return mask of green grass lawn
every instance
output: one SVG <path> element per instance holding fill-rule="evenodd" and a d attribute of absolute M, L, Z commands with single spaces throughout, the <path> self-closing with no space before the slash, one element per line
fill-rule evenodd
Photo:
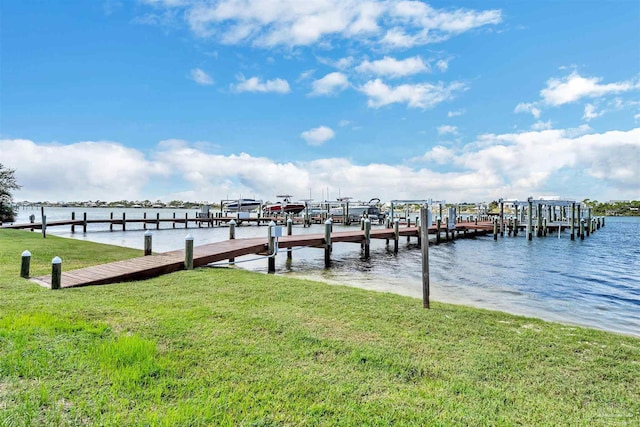
<path fill-rule="evenodd" d="M 232 269 L 202 269 L 180 272 L 146 281 L 51 291 L 19 277 L 20 255 L 26 248 L 32 252 L 32 275 L 48 274 L 52 257 L 61 256 L 65 270 L 141 255 L 140 251 L 18 231 L 0 230 L 0 426 L 25 425 L 238 425 L 242 426 L 571 425 L 640 425 L 640 339 L 462 306 L 433 303 L 431 310 L 424 310 L 419 299 Z"/>

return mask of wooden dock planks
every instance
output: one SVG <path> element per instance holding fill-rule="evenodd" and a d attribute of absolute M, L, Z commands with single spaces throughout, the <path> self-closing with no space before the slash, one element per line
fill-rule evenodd
<path fill-rule="evenodd" d="M 61 287 L 66 288 L 114 283 L 145 279 L 177 271 L 184 269 L 184 249 L 169 252 L 93 266 L 62 273 Z M 252 254 L 267 254 L 267 237 L 228 240 L 194 247 L 194 268 L 217 262 Z M 324 247 L 324 234 L 299 235 L 283 236 L 278 239 L 278 248 L 307 247 Z M 364 232 L 360 230 L 332 231 L 331 236 L 332 244 L 339 242 L 353 242 L 358 243 L 364 241 Z M 395 239 L 394 229 L 381 228 L 371 229 L 371 239 Z M 493 227 L 490 223 L 476 225 L 471 223 L 456 224 L 458 230 L 468 229 L 473 230 L 488 230 Z M 398 231 L 401 236 L 418 236 L 419 231 L 418 227 L 403 227 Z M 51 288 L 51 277 L 47 275 L 29 279 L 42 286 Z M 437 233 L 436 227 L 432 226 L 428 229 L 431 234 Z"/>

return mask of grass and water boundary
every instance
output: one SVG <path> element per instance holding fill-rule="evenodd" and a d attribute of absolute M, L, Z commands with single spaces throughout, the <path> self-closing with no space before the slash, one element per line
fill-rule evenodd
<path fill-rule="evenodd" d="M 0 425 L 214 425 L 277 426 L 284 425 L 634 425 L 640 422 L 640 342 L 638 338 L 473 308 L 437 303 L 425 311 L 418 299 L 234 269 L 204 269 L 184 271 L 141 282 L 51 291 L 19 278 L 20 254 L 28 248 L 32 253 L 31 275 L 48 274 L 52 257 L 61 255 L 66 270 L 142 255 L 141 251 L 50 236 L 46 239 L 26 231 L 0 230 Z"/>

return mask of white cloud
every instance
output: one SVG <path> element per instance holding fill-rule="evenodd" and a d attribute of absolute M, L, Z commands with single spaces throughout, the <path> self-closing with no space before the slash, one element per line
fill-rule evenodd
<path fill-rule="evenodd" d="M 586 97 L 591 98 L 596 98 L 612 94 L 616 94 L 640 89 L 640 81 L 636 81 L 630 80 L 621 82 L 605 84 L 600 83 L 603 78 L 593 77 L 582 77 L 575 71 L 568 76 L 562 79 L 552 78 L 547 81 L 547 87 L 541 90 L 540 94 L 543 99 L 548 105 L 557 106 L 577 101 L 582 98 Z"/>
<path fill-rule="evenodd" d="M 423 167 L 378 163 L 357 165 L 345 158 L 322 158 L 304 162 L 279 162 L 245 153 L 226 155 L 208 153 L 183 140 L 166 140 L 149 154 L 112 142 L 81 142 L 67 145 L 38 143 L 27 140 L 0 140 L 0 163 L 16 170 L 18 181 L 23 187 L 14 194 L 17 200 L 67 200 L 174 199 L 176 195 L 193 200 L 220 200 L 228 195 L 248 194 L 267 199 L 280 189 L 299 195 L 308 195 L 310 187 L 315 192 L 328 187 L 332 193 L 348 187 L 351 196 L 363 199 L 379 196 L 382 200 L 423 198 L 427 196 L 455 201 L 478 201 L 501 197 L 524 198 L 531 195 L 556 193 L 562 197 L 607 199 L 636 197 L 640 190 L 640 129 L 594 133 L 587 127 L 583 126 L 578 129 L 562 129 L 481 135 L 474 142 L 455 148 L 436 146 L 414 161 L 425 162 Z M 558 173 L 585 184 L 584 187 L 568 186 L 553 177 Z M 163 180 L 181 183 L 181 193 L 167 193 L 162 184 Z M 432 162 L 436 163 L 456 172 L 436 172 L 428 167 Z M 589 188 L 589 194 L 580 193 L 581 188 Z"/>
<path fill-rule="evenodd" d="M 119 200 L 125 198 L 139 198 L 144 186 L 156 177 L 168 175 L 170 171 L 163 165 L 146 159 L 142 152 L 114 142 L 98 141 L 87 141 L 67 145 L 53 144 L 38 144 L 33 141 L 22 139 L 0 140 L 0 162 L 15 169 L 17 179 L 22 188 L 19 193 L 20 199 L 41 200 L 68 200 L 72 198 L 76 200 Z"/>
<path fill-rule="evenodd" d="M 435 65 L 438 70 L 442 72 L 443 72 L 447 71 L 449 64 L 447 60 L 438 60 Z"/>
<path fill-rule="evenodd" d="M 290 86 L 286 80 L 278 78 L 272 80 L 262 81 L 257 77 L 253 77 L 246 79 L 242 76 L 238 76 L 239 83 L 231 85 L 232 89 L 237 92 L 259 92 L 263 93 L 272 92 L 284 94 L 290 92 Z"/>
<path fill-rule="evenodd" d="M 351 121 L 347 120 L 340 120 L 339 122 L 339 126 L 342 127 L 343 127 L 347 126 L 351 124 Z"/>
<path fill-rule="evenodd" d="M 522 113 L 524 112 L 532 114 L 533 117 L 537 119 L 540 117 L 541 111 L 534 103 L 519 103 L 515 108 L 514 112 L 518 113 Z"/>
<path fill-rule="evenodd" d="M 439 135 L 452 134 L 454 135 L 458 133 L 458 130 L 456 126 L 446 125 L 442 125 L 437 128 L 437 130 Z"/>
<path fill-rule="evenodd" d="M 331 128 L 324 126 L 319 127 L 315 128 L 302 132 L 301 136 L 309 145 L 318 146 L 323 144 L 327 141 L 335 137 L 335 133 Z"/>
<path fill-rule="evenodd" d="M 403 77 L 416 74 L 423 72 L 429 72 L 430 68 L 423 60 L 420 56 L 417 56 L 400 60 L 387 56 L 386 55 L 383 59 L 372 61 L 365 60 L 355 68 L 356 71 L 362 73 L 369 73 L 381 76 L 396 77 Z"/>
<path fill-rule="evenodd" d="M 306 46 L 316 44 L 329 44 L 335 39 L 382 44 L 395 47 L 409 47 L 442 41 L 458 34 L 488 25 L 498 25 L 502 20 L 501 10 L 478 10 L 445 8 L 436 9 L 419 2 L 398 0 L 368 0 L 354 1 L 332 0 L 221 0 L 213 2 L 183 2 L 178 0 L 152 1 L 155 10 L 163 7 L 169 11 L 180 10 L 191 30 L 196 36 L 205 38 L 213 37 L 224 43 L 233 44 L 241 43 L 264 47 L 285 46 Z M 395 26 L 391 29 L 385 28 L 390 22 Z"/>
<path fill-rule="evenodd" d="M 634 116 L 635 121 L 636 120 L 640 120 L 640 113 L 636 114 Z"/>
<path fill-rule="evenodd" d="M 595 105 L 591 104 L 586 104 L 584 110 L 583 119 L 587 121 L 589 121 L 595 118 L 602 116 L 604 112 L 605 111 L 597 112 L 597 108 Z"/>
<path fill-rule="evenodd" d="M 450 118 L 460 116 L 464 114 L 464 110 L 459 110 L 455 111 L 450 111 L 447 113 L 447 117 Z"/>
<path fill-rule="evenodd" d="M 364 85 L 358 89 L 369 97 L 368 105 L 373 108 L 377 108 L 386 105 L 396 103 L 406 103 L 409 107 L 426 109 L 453 98 L 455 93 L 461 91 L 466 90 L 466 85 L 460 82 L 453 82 L 447 85 L 441 82 L 434 84 L 428 83 L 408 84 L 404 84 L 396 86 L 389 86 L 379 79 L 375 79 L 364 84 Z"/>
<path fill-rule="evenodd" d="M 550 120 L 545 122 L 543 121 L 538 121 L 534 123 L 531 127 L 531 129 L 536 130 L 548 130 L 552 128 L 552 123 Z"/>
<path fill-rule="evenodd" d="M 198 84 L 201 85 L 212 85 L 214 82 L 212 78 L 206 72 L 199 68 L 195 68 L 190 71 L 190 78 Z"/>
<path fill-rule="evenodd" d="M 345 74 L 338 72 L 334 72 L 328 74 L 321 78 L 312 82 L 312 90 L 309 94 L 314 96 L 329 95 L 335 94 L 349 87 L 349 82 L 347 77 Z"/>

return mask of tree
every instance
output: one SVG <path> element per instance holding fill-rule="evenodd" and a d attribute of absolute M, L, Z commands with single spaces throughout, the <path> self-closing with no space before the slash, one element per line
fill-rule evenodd
<path fill-rule="evenodd" d="M 15 170 L 6 167 L 0 163 L 0 223 L 5 222 L 11 222 L 15 220 L 15 212 L 13 208 L 13 202 L 12 191 L 20 188 L 15 179 Z"/>

